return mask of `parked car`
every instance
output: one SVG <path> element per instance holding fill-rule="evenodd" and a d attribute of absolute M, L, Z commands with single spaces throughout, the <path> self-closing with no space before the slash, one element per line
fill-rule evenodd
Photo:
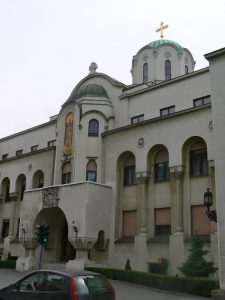
<path fill-rule="evenodd" d="M 87 271 L 66 271 L 64 272 L 52 270 L 38 270 L 24 277 L 17 282 L 6 287 L 0 290 L 0 300 L 50 300 L 115 300 L 115 291 L 111 284 L 106 278 L 99 274 Z"/>

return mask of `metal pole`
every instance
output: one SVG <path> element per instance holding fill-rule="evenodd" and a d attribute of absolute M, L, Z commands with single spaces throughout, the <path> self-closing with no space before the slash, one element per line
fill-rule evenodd
<path fill-rule="evenodd" d="M 40 248 L 41 246 L 40 251 L 39 261 L 38 268 L 41 269 L 42 265 L 42 254 L 43 246 L 41 243 Z"/>

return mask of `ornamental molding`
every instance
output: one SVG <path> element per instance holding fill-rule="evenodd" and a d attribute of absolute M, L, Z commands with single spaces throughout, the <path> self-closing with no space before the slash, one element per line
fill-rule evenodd
<path fill-rule="evenodd" d="M 52 187 L 50 188 L 44 189 L 43 192 L 42 196 L 44 197 L 42 198 L 43 204 L 43 208 L 49 208 L 58 207 L 58 203 L 60 199 L 59 200 L 58 191 L 58 187 Z"/>

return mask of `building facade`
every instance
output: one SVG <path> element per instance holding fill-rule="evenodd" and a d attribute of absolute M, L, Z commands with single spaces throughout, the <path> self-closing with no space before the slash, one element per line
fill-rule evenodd
<path fill-rule="evenodd" d="M 220 49 L 205 56 L 210 62 L 209 67 L 194 72 L 195 62 L 190 51 L 173 41 L 161 39 L 150 43 L 139 50 L 132 60 L 132 85 L 126 85 L 105 74 L 97 72 L 97 65 L 93 62 L 89 69 L 89 74 L 79 82 L 61 108 L 58 115 L 50 118 L 49 122 L 4 138 L 0 139 L 0 223 L 1 245 L 4 249 L 3 259 L 9 254 L 17 258 L 17 270 L 35 268 L 39 249 L 34 237 L 35 225 L 45 222 L 50 226 L 49 243 L 44 247 L 43 258 L 44 262 L 52 263 L 65 262 L 68 268 L 77 268 L 94 262 L 101 265 L 109 265 L 115 267 L 124 267 L 128 257 L 134 269 L 148 271 L 152 263 L 164 258 L 168 260 L 170 274 L 179 274 L 178 268 L 186 258 L 192 235 L 197 234 L 204 238 L 209 252 L 208 258 L 220 266 L 221 285 L 225 288 L 224 235 L 225 226 L 223 218 L 224 204 L 222 197 L 225 193 L 222 174 L 225 161 L 224 117 L 225 49 Z M 214 197 L 214 209 L 219 208 L 218 213 L 219 220 L 218 224 L 209 221 L 203 201 L 204 193 L 209 187 Z M 217 231 L 221 240 L 217 241 Z"/>

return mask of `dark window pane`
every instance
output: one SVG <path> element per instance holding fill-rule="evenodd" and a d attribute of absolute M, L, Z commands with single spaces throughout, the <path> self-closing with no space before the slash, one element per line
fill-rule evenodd
<path fill-rule="evenodd" d="M 207 154 L 207 150 L 205 149 L 201 149 L 199 150 L 192 150 L 190 153 L 190 175 L 193 176 L 204 176 L 208 174 L 208 167 Z"/>
<path fill-rule="evenodd" d="M 87 181 L 97 182 L 96 181 L 97 174 L 96 171 L 87 171 L 86 178 Z"/>
<path fill-rule="evenodd" d="M 161 163 L 156 163 L 155 166 L 155 181 L 160 182 L 169 180 L 170 176 L 169 167 L 169 162 L 163 162 Z"/>
<path fill-rule="evenodd" d="M 166 60 L 165 63 L 165 80 L 170 80 L 171 78 L 171 61 L 170 60 Z"/>
<path fill-rule="evenodd" d="M 147 83 L 148 81 L 148 65 L 146 62 L 143 66 L 143 83 Z"/>
<path fill-rule="evenodd" d="M 99 124 L 98 120 L 94 119 L 92 119 L 91 121 L 90 119 L 88 130 L 88 135 L 91 136 L 98 136 L 99 132 Z"/>
<path fill-rule="evenodd" d="M 125 166 L 124 171 L 124 185 L 127 186 L 136 184 L 136 177 L 135 170 L 135 166 Z"/>
<path fill-rule="evenodd" d="M 111 292 L 110 291 L 109 285 L 106 282 L 101 276 L 96 276 L 90 275 L 88 276 L 81 276 L 75 277 L 75 279 L 76 283 L 79 288 L 79 291 L 81 295 L 88 294 L 93 294 L 91 295 L 105 293 Z"/>

